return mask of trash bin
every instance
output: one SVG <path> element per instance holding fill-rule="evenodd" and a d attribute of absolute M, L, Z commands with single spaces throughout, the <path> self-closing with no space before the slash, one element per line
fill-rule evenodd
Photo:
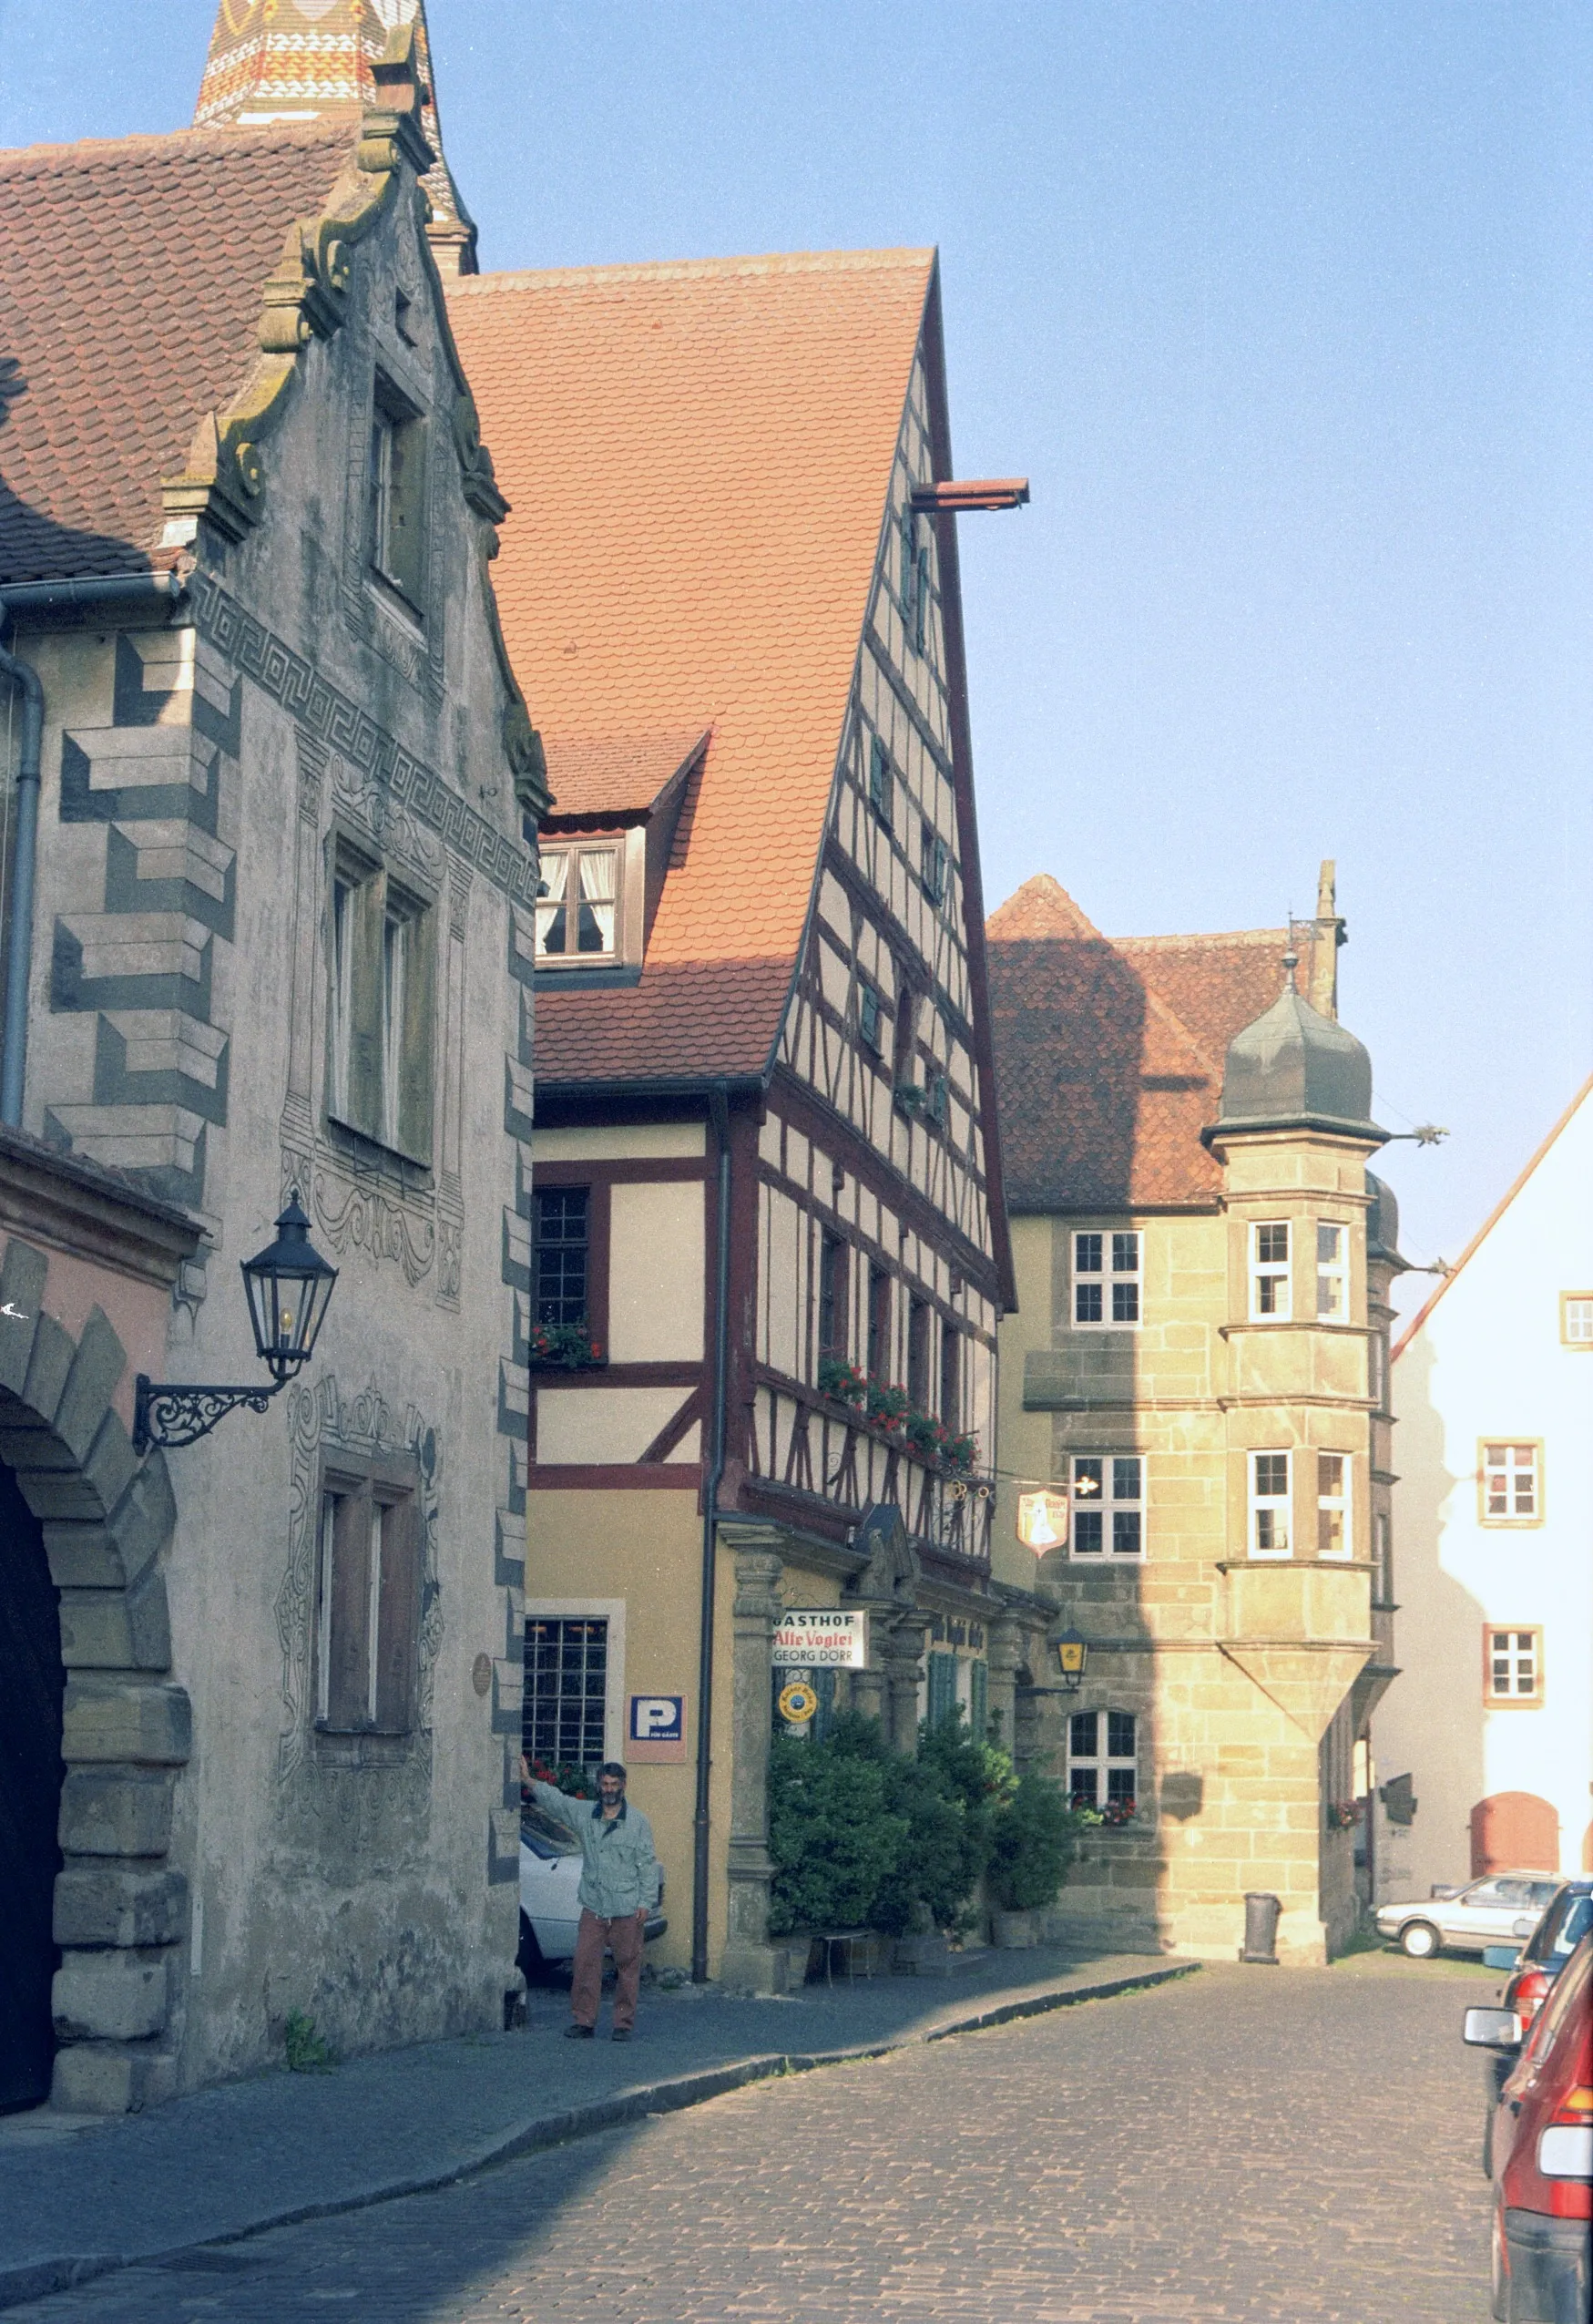
<path fill-rule="evenodd" d="M 1246 1892 L 1244 1944 L 1240 1958 L 1245 1963 L 1277 1965 L 1276 1934 L 1282 1909 L 1281 1899 L 1271 1893 Z"/>

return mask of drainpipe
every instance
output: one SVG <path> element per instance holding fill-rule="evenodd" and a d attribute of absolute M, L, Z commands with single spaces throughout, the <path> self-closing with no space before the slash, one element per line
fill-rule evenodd
<path fill-rule="evenodd" d="M 6 971 L 3 1049 L 0 1052 L 0 1126 L 22 1127 L 33 940 L 34 901 L 44 706 L 42 684 L 32 666 L 0 646 L 0 679 L 9 680 L 22 695 L 20 755 L 16 779 L 17 820 Z M 16 612 L 55 612 L 65 609 L 168 603 L 181 592 L 182 579 L 174 572 L 0 585 L 0 637 Z"/>
<path fill-rule="evenodd" d="M 726 1083 L 720 1081 L 710 1092 L 710 1113 L 718 1143 L 718 1182 L 714 1375 L 710 1465 L 704 1485 L 694 1834 L 692 1981 L 702 1984 L 708 1978 L 710 1868 L 710 1802 L 718 1495 L 724 1473 L 728 1390 L 729 1317 L 728 1314 L 730 1235 L 730 1142 Z"/>

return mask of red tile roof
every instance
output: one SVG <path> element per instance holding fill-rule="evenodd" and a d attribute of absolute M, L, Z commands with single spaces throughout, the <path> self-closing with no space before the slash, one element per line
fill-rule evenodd
<path fill-rule="evenodd" d="M 240 387 L 255 362 L 262 291 L 293 218 L 321 210 L 358 131 L 349 116 L 301 127 L 205 131 L 28 148 L 0 154 L 0 580 L 145 569 L 161 534 L 160 479 L 182 471 L 197 422 Z"/>
<path fill-rule="evenodd" d="M 1217 1119 L 1225 1053 L 1230 1040 L 1278 998 L 1288 930 L 1108 940 L 1052 877 L 1041 875 L 1026 882 L 987 922 L 998 1106 L 1008 1203 L 1013 1212 L 1101 1211 L 1215 1203 L 1222 1175 L 1200 1141 L 1200 1130 Z M 1295 925 L 1294 938 L 1309 974 L 1316 935 L 1312 924 Z"/>
<path fill-rule="evenodd" d="M 554 814 L 546 820 L 551 828 L 587 818 L 644 815 L 699 752 L 709 737 L 701 723 L 666 734 L 593 739 L 544 733 L 549 785 L 555 799 Z"/>
<path fill-rule="evenodd" d="M 689 839 L 664 886 L 638 989 L 538 997 L 538 1078 L 618 1069 L 649 1077 L 735 1069 L 771 1056 L 802 937 L 885 508 L 891 469 L 934 261 L 923 251 L 791 255 L 475 277 L 448 285 L 451 318 L 502 486 L 513 507 L 493 576 L 511 657 L 537 726 L 565 741 L 713 724 Z"/>

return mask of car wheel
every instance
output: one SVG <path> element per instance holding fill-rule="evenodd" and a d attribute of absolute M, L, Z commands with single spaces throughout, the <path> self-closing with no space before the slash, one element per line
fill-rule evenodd
<path fill-rule="evenodd" d="M 1440 1934 L 1433 1925 L 1424 1920 L 1414 1920 L 1404 1925 L 1400 1933 L 1399 1942 L 1405 1954 L 1414 1960 L 1425 1960 L 1435 1957 L 1440 1950 Z"/>

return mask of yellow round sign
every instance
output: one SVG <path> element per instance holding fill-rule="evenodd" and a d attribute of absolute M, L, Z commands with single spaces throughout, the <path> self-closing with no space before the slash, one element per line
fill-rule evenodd
<path fill-rule="evenodd" d="M 778 1705 L 781 1716 L 788 1724 L 803 1725 L 812 1719 L 819 1706 L 818 1696 L 813 1687 L 802 1680 L 786 1684 L 778 1697 Z"/>

